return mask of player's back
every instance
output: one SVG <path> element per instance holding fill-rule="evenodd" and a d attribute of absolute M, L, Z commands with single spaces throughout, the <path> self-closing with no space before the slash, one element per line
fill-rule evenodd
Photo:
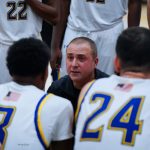
<path fill-rule="evenodd" d="M 75 30 L 82 31 L 102 31 L 108 29 L 109 29 L 114 26 L 121 22 L 123 17 L 126 13 L 128 4 L 128 0 L 73 0 L 71 1 L 70 14 L 68 20 L 68 26 L 73 29 Z"/>
<path fill-rule="evenodd" d="M 59 129 L 60 127 L 58 123 L 61 118 L 65 117 L 63 113 L 66 108 L 71 112 L 72 108 L 70 103 L 66 100 L 62 99 L 51 94 L 47 95 L 41 90 L 40 90 L 34 86 L 30 85 L 23 86 L 15 83 L 16 82 L 13 82 L 0 86 L 0 141 L 3 145 L 5 150 L 42 150 L 50 145 L 50 141 L 56 140 L 63 136 L 60 134 Z M 70 134 L 66 136 L 71 136 Z M 67 122 L 66 125 L 68 127 Z"/>
<path fill-rule="evenodd" d="M 89 90 L 85 95 L 81 103 L 78 115 L 75 138 L 76 142 L 75 143 L 75 150 L 84 150 L 82 149 L 90 150 L 94 148 L 94 150 L 108 150 L 112 149 L 119 150 L 150 150 L 149 136 L 150 134 L 149 126 L 150 122 L 150 108 L 149 110 L 150 102 L 150 80 L 148 79 L 124 78 L 113 75 L 107 79 L 101 79 L 93 83 L 92 84 Z"/>
<path fill-rule="evenodd" d="M 0 7 L 1 5 L 0 14 L 0 43 L 7 44 L 11 45 L 13 42 L 19 40 L 20 38 L 31 37 L 38 37 L 40 33 L 42 26 L 42 20 L 37 14 L 33 12 L 31 8 L 25 1 L 25 0 L 22 1 L 18 0 L 12 1 L 7 0 L 3 1 L 0 1 Z M 42 0 L 38 0 L 40 1 Z"/>

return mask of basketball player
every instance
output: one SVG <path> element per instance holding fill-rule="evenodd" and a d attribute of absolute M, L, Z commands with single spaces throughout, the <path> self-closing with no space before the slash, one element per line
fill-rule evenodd
<path fill-rule="evenodd" d="M 37 39 L 31 38 L 26 38 L 18 41 L 13 44 L 9 49 L 7 59 L 7 64 L 10 74 L 12 75 L 13 81 L 0 85 L 0 142 L 2 145 L 4 150 L 40 150 L 49 149 L 51 146 L 53 150 L 70 150 L 72 145 L 71 144 L 72 133 L 71 132 L 72 128 L 73 110 L 71 103 L 67 100 L 59 97 L 52 94 L 46 94 L 43 90 L 48 74 L 49 50 L 47 46 Z"/>
<path fill-rule="evenodd" d="M 61 67 L 66 75 L 66 67 L 65 63 L 66 53 L 66 48 L 70 41 L 76 37 L 85 36 L 90 38 L 95 41 L 98 49 L 98 55 L 99 59 L 98 68 L 99 69 L 108 74 L 114 73 L 113 61 L 115 54 L 115 48 L 116 40 L 118 36 L 123 29 L 123 18 L 128 11 L 128 27 L 134 26 L 138 26 L 140 22 L 141 4 L 141 0 L 71 0 L 70 9 L 70 14 L 68 18 L 67 26 L 64 37 L 62 47 L 62 62 Z M 57 25 L 55 28 L 58 26 L 55 33 L 56 33 L 54 42 L 52 45 L 52 51 L 53 49 L 52 56 L 53 56 L 51 61 L 52 67 L 56 67 L 54 65 L 57 59 L 60 55 L 59 49 L 62 36 L 61 36 L 64 30 L 63 26 Z M 67 16 L 67 9 L 70 1 L 68 0 L 68 3 L 63 3 L 65 9 L 62 13 L 61 19 L 65 20 L 60 22 L 65 22 Z"/>
<path fill-rule="evenodd" d="M 4 1 L 0 1 L 0 65 L 1 63 L 0 72 L 0 83 L 3 83 L 11 80 L 11 77 L 8 72 L 6 65 L 6 57 L 8 48 L 13 42 L 19 40 L 17 39 L 28 37 L 32 37 L 39 38 L 40 33 L 41 31 L 42 23 L 42 19 L 43 19 L 54 25 L 58 22 L 58 13 L 56 9 L 57 9 L 57 0 L 56 1 L 52 0 L 48 0 L 47 4 L 43 4 L 40 0 L 22 0 L 24 1 L 16 0 L 14 1 L 10 0 L 6 0 Z"/>
<path fill-rule="evenodd" d="M 150 30 L 140 27 L 132 27 L 134 28 L 129 28 L 122 32 L 118 39 L 116 49 L 117 56 L 115 60 L 115 65 L 116 73 L 117 71 L 121 76 L 113 75 L 108 78 L 101 79 L 91 83 L 85 86 L 80 96 L 80 100 L 78 110 L 76 114 L 77 119 L 75 139 L 75 145 L 74 150 L 84 150 L 82 149 L 91 150 L 94 146 L 94 150 L 108 150 L 112 149 L 119 150 L 150 150 L 149 136 L 150 134 L 149 128 L 150 120 L 150 108 L 149 110 L 150 102 L 150 50 Z"/>

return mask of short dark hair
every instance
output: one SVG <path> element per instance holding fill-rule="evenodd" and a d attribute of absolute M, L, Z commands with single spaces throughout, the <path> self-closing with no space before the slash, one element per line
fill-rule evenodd
<path fill-rule="evenodd" d="M 121 68 L 122 70 L 126 70 L 138 72 L 150 72 L 150 30 L 143 27 L 132 27 L 123 31 L 118 38 L 116 46 L 116 51 L 117 55 L 120 60 L 121 64 Z"/>
<path fill-rule="evenodd" d="M 68 46 L 72 43 L 85 43 L 85 42 L 89 44 L 91 48 L 92 52 L 91 50 L 92 54 L 92 55 L 95 59 L 97 56 L 97 47 L 95 43 L 92 39 L 85 37 L 77 37 L 73 39 L 68 45 Z"/>
<path fill-rule="evenodd" d="M 31 38 L 23 38 L 13 43 L 13 45 L 9 47 L 9 48 L 6 60 L 7 60 L 7 66 L 11 75 L 16 75 L 28 77 L 26 76 L 34 76 L 32 77 L 39 75 L 39 74 L 44 72 L 48 65 L 48 64 L 50 57 L 50 51 L 47 45 L 40 40 L 39 39 Z"/>

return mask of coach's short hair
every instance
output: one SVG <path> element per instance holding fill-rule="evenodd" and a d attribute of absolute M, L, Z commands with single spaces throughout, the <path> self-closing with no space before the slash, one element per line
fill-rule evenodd
<path fill-rule="evenodd" d="M 33 38 L 24 38 L 17 41 L 9 48 L 7 58 L 6 57 L 7 62 L 7 66 L 11 75 L 28 76 L 28 77 L 33 76 L 33 77 L 38 75 L 41 73 L 43 73 L 48 65 L 48 64 L 50 57 L 50 51 L 47 45 L 40 40 Z"/>
<path fill-rule="evenodd" d="M 97 47 L 94 41 L 91 39 L 87 37 L 77 37 L 73 39 L 68 45 L 68 46 L 73 43 L 78 43 L 76 44 L 84 43 L 88 43 L 91 48 L 91 53 L 94 59 L 95 58 L 97 57 Z"/>
<path fill-rule="evenodd" d="M 116 51 L 117 55 L 121 62 L 121 69 L 140 72 L 150 72 L 150 30 L 143 27 L 132 27 L 123 31 L 118 38 L 116 46 Z"/>

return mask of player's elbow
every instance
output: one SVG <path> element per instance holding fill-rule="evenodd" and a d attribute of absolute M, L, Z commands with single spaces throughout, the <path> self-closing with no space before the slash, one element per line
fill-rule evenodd
<path fill-rule="evenodd" d="M 60 19 L 58 15 L 57 17 L 55 17 L 52 21 L 52 25 L 57 25 L 55 24 L 59 23 Z"/>
<path fill-rule="evenodd" d="M 51 16 L 47 18 L 47 20 L 50 24 L 55 25 L 60 21 L 60 18 L 57 12 L 55 12 L 53 16 L 48 15 Z"/>

